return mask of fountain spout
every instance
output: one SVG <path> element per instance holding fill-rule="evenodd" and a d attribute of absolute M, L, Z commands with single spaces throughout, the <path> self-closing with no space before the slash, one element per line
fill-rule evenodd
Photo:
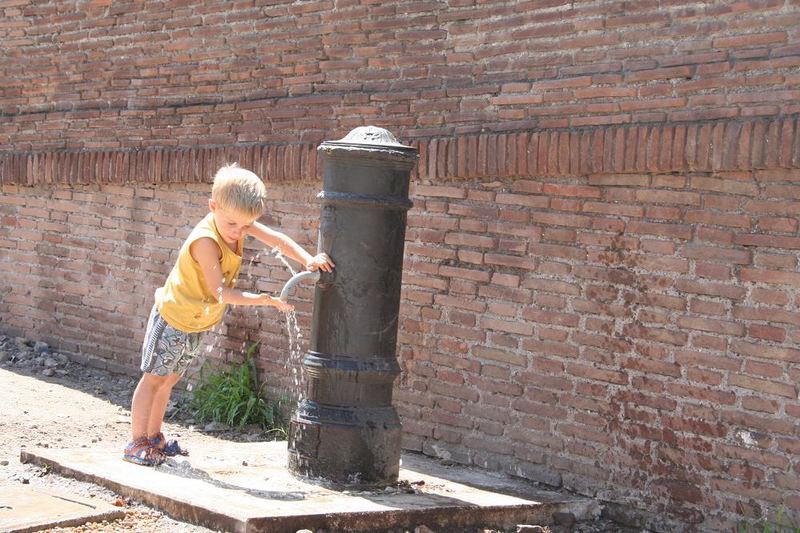
<path fill-rule="evenodd" d="M 305 271 L 297 273 L 289 279 L 283 288 L 280 294 L 280 299 L 285 301 L 288 297 L 295 285 L 305 278 L 313 278 L 314 283 L 320 279 L 321 272 L 318 270 L 315 271 Z"/>

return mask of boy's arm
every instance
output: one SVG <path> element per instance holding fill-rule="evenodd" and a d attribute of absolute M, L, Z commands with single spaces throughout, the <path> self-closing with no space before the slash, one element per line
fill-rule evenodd
<path fill-rule="evenodd" d="M 246 231 L 247 234 L 252 236 L 271 248 L 277 248 L 284 255 L 296 261 L 302 265 L 308 270 L 315 270 L 319 269 L 327 272 L 331 272 L 335 265 L 327 255 L 323 253 L 313 256 L 307 252 L 291 238 L 285 234 L 274 230 L 258 222 L 254 222 Z"/>
<path fill-rule="evenodd" d="M 201 269 L 205 283 L 210 292 L 214 295 L 219 303 L 239 305 L 271 305 L 285 312 L 293 310 L 293 306 L 279 299 L 264 293 L 252 293 L 230 288 L 225 286 L 219 262 L 221 252 L 217 244 L 210 238 L 203 238 L 195 240 L 190 246 L 190 253 Z"/>

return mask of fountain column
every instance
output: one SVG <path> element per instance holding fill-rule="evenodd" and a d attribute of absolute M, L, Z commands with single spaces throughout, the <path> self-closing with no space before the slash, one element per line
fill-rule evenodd
<path fill-rule="evenodd" d="M 318 149 L 323 169 L 323 190 L 317 195 L 321 202 L 319 249 L 329 254 L 336 264 L 335 272 L 322 274 L 315 288 L 310 345 L 303 362 L 306 378 L 306 392 L 289 425 L 289 470 L 295 474 L 319 477 L 339 485 L 372 486 L 395 483 L 399 472 L 401 425 L 392 401 L 393 384 L 400 371 L 396 355 L 396 347 L 407 210 L 412 206 L 408 196 L 410 172 L 419 157 L 416 149 L 401 144 L 386 130 L 372 126 L 356 128 L 341 140 L 323 142 Z"/>

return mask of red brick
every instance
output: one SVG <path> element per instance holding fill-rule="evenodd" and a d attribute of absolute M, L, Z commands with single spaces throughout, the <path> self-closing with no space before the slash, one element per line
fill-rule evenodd
<path fill-rule="evenodd" d="M 710 332 L 730 336 L 742 336 L 745 330 L 744 326 L 740 323 L 709 319 L 697 317 L 682 317 L 677 320 L 677 325 L 683 328 L 691 330 L 697 330 Z"/>
<path fill-rule="evenodd" d="M 786 42 L 787 36 L 785 32 L 780 31 L 778 32 L 758 33 L 743 35 L 716 38 L 711 45 L 715 48 L 734 48 L 758 46 L 761 45 Z"/>
<path fill-rule="evenodd" d="M 746 410 L 761 412 L 771 414 L 776 414 L 779 406 L 778 401 L 751 396 L 747 396 L 742 399 L 742 405 Z"/>
<path fill-rule="evenodd" d="M 503 193 L 497 195 L 496 201 L 501 204 L 508 204 L 529 207 L 547 207 L 549 200 L 546 196 L 525 195 L 515 194 L 507 194 Z"/>
<path fill-rule="evenodd" d="M 783 342 L 786 337 L 786 333 L 785 329 L 781 328 L 757 324 L 748 325 L 748 336 L 768 340 L 779 342 Z"/>
<path fill-rule="evenodd" d="M 527 365 L 527 360 L 526 356 L 510 351 L 487 347 L 479 346 L 474 346 L 471 353 L 476 357 L 483 359 L 494 361 L 515 366 L 524 367 Z"/>
<path fill-rule="evenodd" d="M 747 215 L 736 215 L 703 210 L 693 211 L 686 211 L 685 217 L 685 221 L 713 225 L 727 226 L 748 229 L 751 227 L 751 217 Z"/>
<path fill-rule="evenodd" d="M 779 378 L 783 376 L 784 372 L 784 367 L 782 364 L 768 363 L 752 360 L 748 360 L 744 366 L 744 373 L 752 375 L 773 378 Z"/>
<path fill-rule="evenodd" d="M 746 294 L 746 289 L 732 285 L 704 282 L 700 281 L 678 280 L 675 285 L 678 290 L 685 292 L 697 294 L 701 294 L 739 300 L 743 299 Z"/>
<path fill-rule="evenodd" d="M 777 235 L 753 234 L 737 234 L 734 239 L 734 243 L 746 246 L 755 246 L 771 248 L 800 249 L 800 238 Z"/>
<path fill-rule="evenodd" d="M 766 345 L 762 343 L 758 344 L 740 340 L 736 340 L 731 343 L 731 351 L 739 354 L 768 359 L 792 362 L 800 362 L 800 350 L 786 347 Z"/>
<path fill-rule="evenodd" d="M 438 273 L 442 276 L 447 277 L 456 277 L 481 282 L 488 282 L 490 278 L 490 274 L 484 271 L 453 267 L 443 265 L 438 269 Z"/>
<path fill-rule="evenodd" d="M 626 230 L 632 233 L 637 233 L 670 237 L 687 240 L 691 238 L 692 229 L 689 225 L 671 224 L 664 224 L 647 222 L 629 221 L 626 225 Z"/>
<path fill-rule="evenodd" d="M 751 292 L 751 298 L 758 303 L 765 303 L 773 305 L 784 305 L 789 302 L 789 298 L 784 291 L 771 289 L 759 288 L 754 288 Z"/>
<path fill-rule="evenodd" d="M 755 266 L 782 269 L 793 269 L 797 263 L 794 256 L 782 253 L 755 252 L 753 262 Z"/>
<path fill-rule="evenodd" d="M 739 318 L 751 320 L 763 320 L 773 322 L 783 323 L 795 325 L 800 325 L 800 313 L 767 307 L 753 307 L 735 306 L 733 310 L 733 314 L 735 318 Z"/>
<path fill-rule="evenodd" d="M 431 186 L 416 184 L 413 189 L 413 193 L 420 196 L 437 197 L 460 199 L 464 199 L 466 196 L 466 192 L 465 188 L 444 186 Z"/>
<path fill-rule="evenodd" d="M 497 265 L 530 270 L 534 270 L 536 267 L 536 263 L 534 257 L 524 256 L 518 256 L 503 254 L 486 253 L 484 256 L 485 263 L 489 265 Z"/>
<path fill-rule="evenodd" d="M 514 322 L 495 319 L 484 316 L 481 319 L 480 324 L 482 328 L 490 329 L 523 335 L 532 335 L 533 327 L 531 324 L 522 322 Z"/>
<path fill-rule="evenodd" d="M 458 233 L 448 232 L 445 236 L 444 242 L 451 245 L 487 248 L 494 248 L 495 244 L 494 238 L 477 235 L 465 233 Z"/>
<path fill-rule="evenodd" d="M 739 276 L 742 281 L 759 282 L 772 284 L 800 286 L 800 274 L 795 272 L 785 272 L 747 268 L 742 268 Z"/>
<path fill-rule="evenodd" d="M 593 187 L 562 184 L 548 183 L 543 184 L 543 193 L 547 195 L 556 196 L 570 196 L 592 198 L 598 198 L 601 196 L 601 192 L 599 188 Z"/>
<path fill-rule="evenodd" d="M 742 250 L 727 248 L 713 247 L 697 245 L 687 245 L 681 252 L 681 256 L 691 259 L 709 260 L 735 264 L 750 264 L 752 260 L 750 252 L 746 250 Z"/>
<path fill-rule="evenodd" d="M 685 345 L 688 339 L 687 333 L 680 331 L 676 331 L 663 328 L 650 327 L 646 327 L 642 325 L 636 325 L 630 324 L 623 327 L 623 332 L 630 337 L 681 346 Z"/>

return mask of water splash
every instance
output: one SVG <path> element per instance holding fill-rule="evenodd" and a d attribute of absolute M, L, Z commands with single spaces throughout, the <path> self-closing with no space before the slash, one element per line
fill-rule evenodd
<path fill-rule="evenodd" d="M 250 282 L 252 281 L 252 269 L 254 262 L 261 262 L 259 261 L 261 254 L 260 250 L 252 256 L 245 271 L 246 270 L 247 281 Z"/>
<path fill-rule="evenodd" d="M 279 249 L 273 247 L 272 251 L 276 258 L 282 262 L 287 268 L 290 272 L 293 277 L 297 273 L 290 264 L 280 251 Z"/>

